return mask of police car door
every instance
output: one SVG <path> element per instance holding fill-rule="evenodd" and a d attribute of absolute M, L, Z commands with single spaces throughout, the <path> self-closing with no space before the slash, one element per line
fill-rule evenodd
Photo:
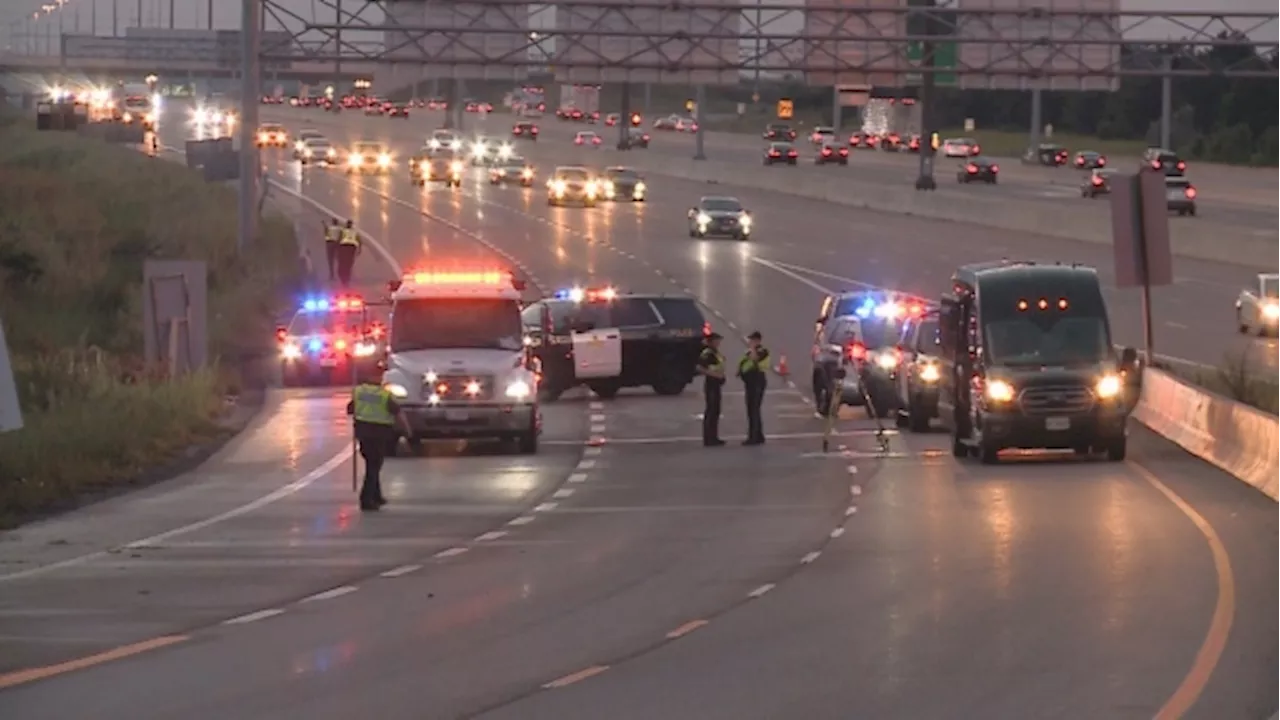
<path fill-rule="evenodd" d="M 610 309 L 607 302 L 586 301 L 581 304 L 570 328 L 570 335 L 575 377 L 584 380 L 619 377 L 622 372 L 622 352 L 621 331 L 616 327 L 605 327 L 601 325 L 613 325 Z"/>

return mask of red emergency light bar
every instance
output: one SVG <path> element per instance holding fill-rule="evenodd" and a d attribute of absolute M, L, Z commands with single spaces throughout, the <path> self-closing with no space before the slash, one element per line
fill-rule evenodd
<path fill-rule="evenodd" d="M 389 286 L 393 293 L 406 285 L 439 286 L 461 286 L 465 285 L 501 287 L 508 286 L 521 291 L 525 289 L 525 282 L 518 279 L 509 271 L 492 270 L 488 271 L 460 271 L 456 272 L 442 271 L 418 270 L 405 273 L 401 280 L 390 281 Z"/>

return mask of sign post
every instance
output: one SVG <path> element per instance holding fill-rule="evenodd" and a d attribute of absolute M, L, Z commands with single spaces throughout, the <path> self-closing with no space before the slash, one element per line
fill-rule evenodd
<path fill-rule="evenodd" d="M 784 120 L 789 120 L 793 118 L 794 111 L 793 102 L 790 98 L 778 99 L 776 113 L 778 118 Z"/>
<path fill-rule="evenodd" d="M 1165 179 L 1163 173 L 1143 171 L 1135 174 L 1113 176 L 1111 183 L 1111 207 L 1116 287 L 1141 287 L 1143 327 L 1146 359 L 1150 365 L 1155 358 L 1151 287 L 1173 284 L 1172 260 Z"/>
<path fill-rule="evenodd" d="M 0 324 L 0 433 L 20 430 L 24 427 L 18 400 L 16 386 L 12 371 L 12 367 L 6 343 L 2 324 Z"/>

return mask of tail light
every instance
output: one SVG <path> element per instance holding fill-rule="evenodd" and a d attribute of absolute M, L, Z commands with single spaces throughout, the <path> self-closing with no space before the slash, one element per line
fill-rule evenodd
<path fill-rule="evenodd" d="M 275 335 L 277 342 L 283 343 L 287 338 L 287 329 L 282 326 L 278 326 L 275 331 Z"/>
<path fill-rule="evenodd" d="M 370 326 L 368 333 L 372 338 L 381 338 L 385 333 L 385 327 L 379 323 L 376 323 Z"/>
<path fill-rule="evenodd" d="M 841 148 L 839 154 L 842 156 L 846 156 L 850 153 L 849 152 L 847 148 Z"/>
<path fill-rule="evenodd" d="M 518 127 L 514 128 L 513 129 L 513 134 L 514 134 L 518 135 L 522 133 L 522 130 Z"/>
<path fill-rule="evenodd" d="M 709 337 L 712 333 L 712 325 L 708 322 L 704 322 L 703 329 L 703 337 Z"/>
<path fill-rule="evenodd" d="M 792 150 L 788 152 L 788 156 L 791 157 L 797 157 L 798 155 L 797 151 L 793 150 Z"/>
<path fill-rule="evenodd" d="M 826 156 L 830 156 L 832 152 L 830 148 L 823 148 L 821 152 L 822 155 Z"/>
<path fill-rule="evenodd" d="M 771 157 L 779 157 L 780 153 L 779 152 L 775 150 L 776 151 L 771 151 L 767 154 Z"/>
<path fill-rule="evenodd" d="M 1091 179 L 1091 183 L 1096 187 L 1101 187 L 1104 181 L 1101 177 L 1095 176 Z"/>
<path fill-rule="evenodd" d="M 690 130 L 695 133 L 698 129 L 698 125 L 695 123 L 690 126 Z"/>
<path fill-rule="evenodd" d="M 1151 162 L 1151 165 L 1153 169 L 1157 169 L 1157 170 L 1161 168 L 1161 163 L 1157 160 Z"/>
<path fill-rule="evenodd" d="M 530 130 L 531 134 L 536 135 L 537 135 L 539 131 L 538 128 L 535 127 Z"/>
<path fill-rule="evenodd" d="M 978 170 L 977 166 L 973 164 L 969 164 L 967 167 L 967 172 L 971 174 L 976 174 Z"/>
<path fill-rule="evenodd" d="M 1193 187 L 1187 187 L 1185 191 L 1185 196 L 1189 199 L 1193 199 L 1196 197 L 1197 193 L 1196 189 Z"/>
<path fill-rule="evenodd" d="M 1181 171 L 1186 169 L 1186 163 L 1183 161 L 1179 161 L 1177 164 L 1177 169 Z"/>
<path fill-rule="evenodd" d="M 1076 160 L 1076 164 L 1082 166 L 1085 162 L 1083 157 L 1077 157 Z"/>
<path fill-rule="evenodd" d="M 1105 157 L 1101 157 L 1097 159 L 1096 164 L 1101 167 L 1106 165 L 1106 159 Z"/>
<path fill-rule="evenodd" d="M 644 134 L 643 136 L 642 134 L 642 139 L 647 143 L 650 139 L 650 135 L 646 134 Z"/>
<path fill-rule="evenodd" d="M 857 361 L 865 360 L 867 353 L 866 348 L 862 343 L 854 342 L 848 348 L 848 354 L 851 359 Z"/>
<path fill-rule="evenodd" d="M 574 143 L 579 145 L 583 144 L 583 139 L 579 137 L 580 138 L 575 138 L 575 139 Z"/>
<path fill-rule="evenodd" d="M 990 172 L 994 174 L 998 173 L 999 169 L 998 165 L 992 165 L 990 168 Z"/>
<path fill-rule="evenodd" d="M 334 341 L 334 348 L 339 351 L 345 350 L 347 346 L 347 341 L 344 339 L 338 339 Z"/>
<path fill-rule="evenodd" d="M 598 136 L 593 138 L 593 144 L 599 145 L 602 141 L 600 137 L 599 138 Z"/>
<path fill-rule="evenodd" d="M 975 144 L 972 148 L 971 153 L 971 154 L 976 156 L 976 155 L 980 154 L 980 150 L 981 150 L 980 146 Z"/>

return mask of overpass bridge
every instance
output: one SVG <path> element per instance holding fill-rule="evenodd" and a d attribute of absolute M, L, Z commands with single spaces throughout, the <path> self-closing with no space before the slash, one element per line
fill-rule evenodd
<path fill-rule="evenodd" d="M 238 75 L 240 70 L 239 60 L 233 62 L 185 57 L 144 56 L 140 57 L 68 57 L 56 55 L 29 55 L 0 53 L 0 74 L 54 77 L 75 75 L 93 77 L 141 78 L 154 73 L 166 81 L 184 78 L 230 78 Z M 339 70 L 331 60 L 322 61 L 304 60 L 275 63 L 263 62 L 264 79 L 291 80 L 307 83 L 321 83 L 336 80 L 353 81 L 358 78 L 372 78 L 377 66 L 374 62 L 354 59 L 342 62 Z"/>

